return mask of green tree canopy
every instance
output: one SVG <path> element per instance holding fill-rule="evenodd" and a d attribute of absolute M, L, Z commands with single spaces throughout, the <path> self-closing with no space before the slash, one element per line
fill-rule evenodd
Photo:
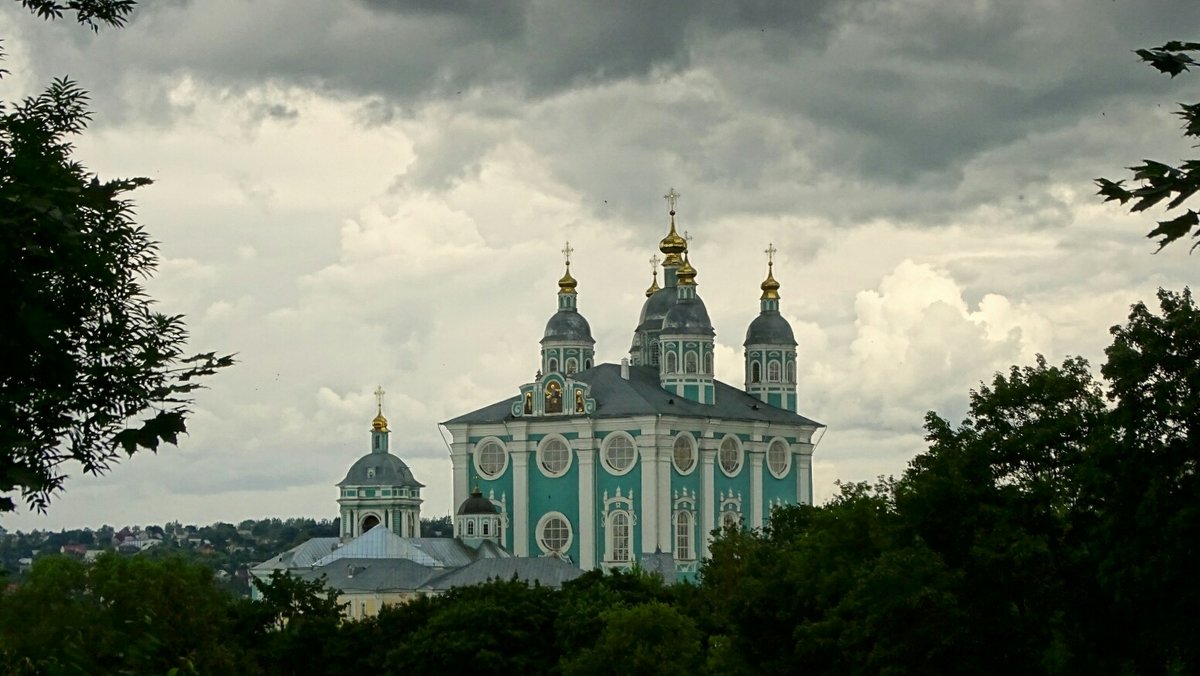
<path fill-rule="evenodd" d="M 71 80 L 58 79 L 40 94 L 10 105 L 0 100 L 0 206 L 0 316 L 6 318 L 0 348 L 5 357 L 0 368 L 0 512 L 15 509 L 14 493 L 44 512 L 53 493 L 63 487 L 65 463 L 77 463 L 87 473 L 103 473 L 121 456 L 175 442 L 185 430 L 191 397 L 201 379 L 232 363 L 231 357 L 212 354 L 185 355 L 187 333 L 181 316 L 155 312 L 141 282 L 155 271 L 157 261 L 156 244 L 135 221 L 127 193 L 150 182 L 143 178 L 102 180 L 72 159 L 72 138 L 83 132 L 90 118 L 87 94 Z M 96 30 L 100 24 L 120 26 L 134 7 L 130 0 L 73 0 L 65 4 L 43 0 L 22 0 L 23 4 L 41 17 L 56 18 L 74 10 L 77 21 Z"/>

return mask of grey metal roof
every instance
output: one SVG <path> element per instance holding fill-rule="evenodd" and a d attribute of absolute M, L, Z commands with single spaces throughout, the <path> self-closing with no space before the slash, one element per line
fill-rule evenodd
<path fill-rule="evenodd" d="M 498 508 L 490 499 L 483 497 L 477 488 L 472 493 L 470 497 L 463 501 L 456 513 L 458 515 L 494 515 L 500 512 Z"/>
<path fill-rule="evenodd" d="M 306 568 L 312 565 L 318 560 L 328 555 L 337 548 L 340 541 L 338 537 L 322 537 L 310 539 L 280 554 L 254 566 L 253 570 L 263 571 L 284 570 L 295 568 Z"/>
<path fill-rule="evenodd" d="M 425 486 L 417 481 L 408 467 L 400 458 L 390 453 L 384 453 L 372 452 L 362 457 L 353 464 L 344 479 L 336 485 L 340 486 L 399 486 L 420 488 Z M 370 476 L 370 469 L 374 469 L 373 476 Z"/>
<path fill-rule="evenodd" d="M 415 590 L 423 585 L 431 578 L 437 575 L 442 571 L 405 559 L 348 558 L 331 562 L 325 565 L 306 570 L 296 572 L 302 579 L 313 580 L 323 578 L 329 587 L 342 591 L 374 591 L 378 592 Z"/>
<path fill-rule="evenodd" d="M 795 346 L 797 344 L 790 323 L 777 311 L 767 311 L 759 314 L 750 324 L 748 328 L 744 345 L 759 344 L 779 344 Z"/>
<path fill-rule="evenodd" d="M 648 366 L 629 366 L 630 377 L 627 381 L 620 376 L 621 366 L 614 364 L 600 364 L 589 370 L 575 374 L 578 380 L 591 384 L 591 394 L 597 402 L 594 418 L 609 418 L 659 414 L 668 415 L 721 418 L 729 420 L 758 421 L 793 425 L 824 427 L 820 423 L 790 411 L 771 406 L 739 389 L 714 379 L 716 403 L 712 404 L 700 404 L 672 394 L 661 387 L 657 368 Z M 452 419 L 443 424 L 480 423 L 500 423 L 514 420 L 511 410 L 515 396 Z M 556 418 L 550 415 L 543 420 Z"/>
<path fill-rule="evenodd" d="M 703 301 L 697 297 L 679 301 L 667 313 L 662 324 L 662 333 L 713 336 L 714 332 L 712 324 Z"/>
<path fill-rule="evenodd" d="M 580 313 L 573 309 L 560 309 L 550 319 L 547 323 L 542 341 L 543 345 L 548 341 L 582 341 L 594 343 L 588 322 Z"/>
<path fill-rule="evenodd" d="M 456 539 L 448 538 L 403 538 L 384 527 L 376 527 L 311 563 L 316 566 L 324 566 L 343 559 L 405 559 L 421 565 L 436 568 L 452 568 L 467 565 L 482 556 L 497 555 L 490 550 L 486 552 L 476 550 Z M 500 551 L 507 557 L 507 552 Z"/>
<path fill-rule="evenodd" d="M 535 582 L 545 587 L 558 588 L 565 582 L 575 579 L 583 575 L 583 571 L 574 565 L 553 557 L 525 558 L 482 559 L 464 567 L 451 571 L 429 580 L 424 587 L 436 591 L 442 591 L 455 587 L 475 585 L 484 583 L 490 580 L 510 580 L 516 578 L 531 584 Z"/>

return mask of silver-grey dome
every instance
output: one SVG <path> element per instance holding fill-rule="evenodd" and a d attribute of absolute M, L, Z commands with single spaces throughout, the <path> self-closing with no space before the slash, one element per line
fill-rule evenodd
<path fill-rule="evenodd" d="M 678 293 L 675 287 L 661 288 L 650 296 L 644 303 L 639 320 L 639 324 L 635 331 L 640 332 L 649 330 L 654 331 L 661 329 L 663 320 L 672 307 L 677 303 Z"/>
<path fill-rule="evenodd" d="M 670 334 L 701 335 L 711 336 L 715 333 L 705 306 L 698 297 L 677 302 L 667 313 L 662 323 L 662 331 L 663 335 Z"/>
<path fill-rule="evenodd" d="M 362 457 L 352 465 L 345 478 L 337 486 L 388 486 L 423 487 L 425 486 L 416 480 L 407 465 L 398 457 L 389 453 L 371 453 Z"/>
<path fill-rule="evenodd" d="M 461 505 L 457 511 L 457 515 L 494 515 L 500 511 L 493 502 L 484 496 L 476 489 Z"/>
<path fill-rule="evenodd" d="M 577 311 L 569 310 L 558 310 L 547 323 L 541 344 L 551 341 L 582 341 L 595 344 L 590 331 L 590 326 L 586 319 Z"/>
<path fill-rule="evenodd" d="M 767 311 L 759 314 L 749 325 L 744 344 L 746 346 L 754 344 L 796 345 L 793 331 L 788 321 L 777 311 Z"/>

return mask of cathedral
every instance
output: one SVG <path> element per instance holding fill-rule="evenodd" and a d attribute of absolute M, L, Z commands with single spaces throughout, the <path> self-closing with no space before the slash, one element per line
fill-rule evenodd
<path fill-rule="evenodd" d="M 746 329 L 743 388 L 714 379 L 714 328 L 698 290 L 697 273 L 675 224 L 677 192 L 669 191 L 669 231 L 659 244 L 664 284 L 647 289 L 628 355 L 620 364 L 595 363 L 595 340 L 578 304 L 577 281 L 570 272 L 570 246 L 565 247 L 566 271 L 558 283 L 557 304 L 540 341 L 540 368 L 534 381 L 520 385 L 516 395 L 442 423 L 450 433 L 455 506 L 483 496 L 497 509 L 488 534 L 515 557 L 555 557 L 586 569 L 601 567 L 671 568 L 679 578 L 692 578 L 708 550 L 712 531 L 726 526 L 760 528 L 776 504 L 811 503 L 814 433 L 824 426 L 797 413 L 796 342 L 790 325 L 780 312 L 780 285 L 773 276 L 773 247 L 768 248 L 767 274 L 760 287 L 759 313 Z M 470 522 L 455 518 L 456 537 L 469 537 Z M 407 527 L 402 509 L 396 516 L 400 529 Z"/>

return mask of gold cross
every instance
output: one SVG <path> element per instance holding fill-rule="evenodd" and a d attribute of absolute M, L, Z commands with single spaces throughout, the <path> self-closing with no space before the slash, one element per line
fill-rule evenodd
<path fill-rule="evenodd" d="M 649 260 L 650 265 L 652 272 L 656 275 L 659 262 L 660 262 L 660 258 L 655 253 Z"/>
<path fill-rule="evenodd" d="M 680 196 L 672 186 L 664 197 L 668 202 L 671 213 L 675 211 L 676 202 Z"/>
<path fill-rule="evenodd" d="M 773 264 L 773 258 L 777 250 L 773 245 L 773 243 L 769 243 L 768 248 L 764 251 L 768 256 L 769 266 Z"/>
<path fill-rule="evenodd" d="M 569 266 L 571 254 L 575 251 L 570 245 L 568 240 L 561 252 L 564 256 L 566 264 Z"/>
<path fill-rule="evenodd" d="M 385 392 L 380 384 L 374 393 L 376 397 L 377 401 L 377 410 L 380 415 L 382 411 L 382 405 Z"/>

